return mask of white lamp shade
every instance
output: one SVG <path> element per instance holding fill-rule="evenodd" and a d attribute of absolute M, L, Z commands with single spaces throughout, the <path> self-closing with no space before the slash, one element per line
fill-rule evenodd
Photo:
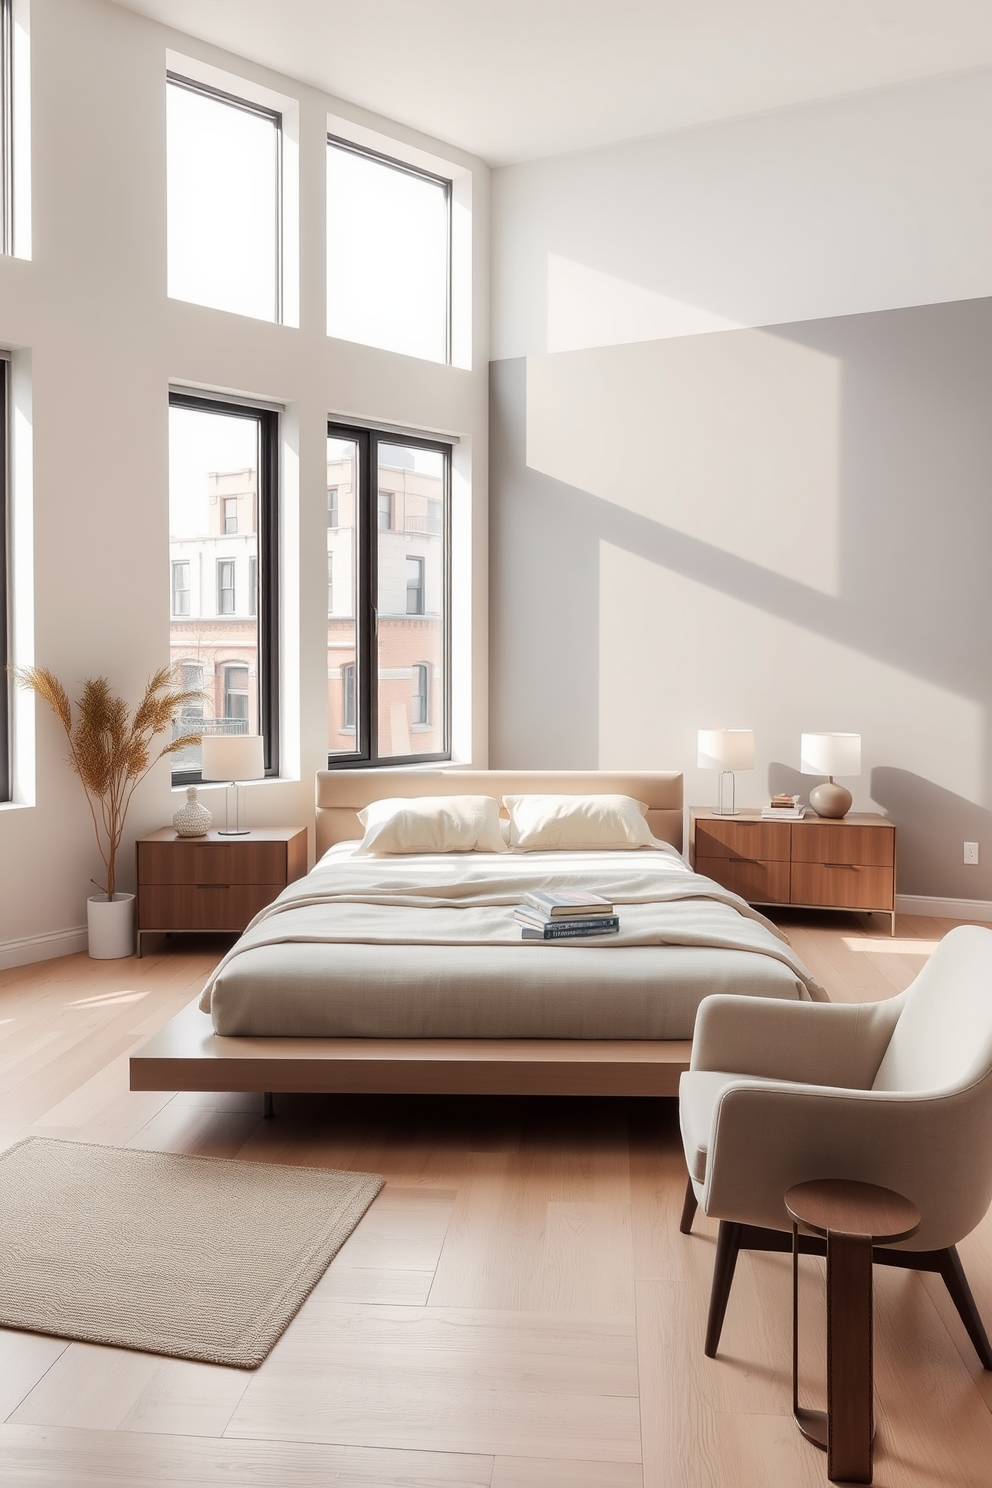
<path fill-rule="evenodd" d="M 223 782 L 255 780 L 264 778 L 264 741 L 260 735 L 208 735 L 202 737 L 202 762 L 201 771 L 203 779 Z"/>
<path fill-rule="evenodd" d="M 754 768 L 754 731 L 749 729 L 698 730 L 698 767 L 702 769 L 731 770 L 744 770 Z"/>
<path fill-rule="evenodd" d="M 802 774 L 835 776 L 855 776 L 861 774 L 861 735 L 854 733 L 803 733 L 801 737 L 801 757 L 800 770 Z"/>

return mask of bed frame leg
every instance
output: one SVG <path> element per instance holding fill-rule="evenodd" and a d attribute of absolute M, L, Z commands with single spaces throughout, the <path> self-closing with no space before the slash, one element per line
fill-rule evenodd
<path fill-rule="evenodd" d="M 272 1119 L 274 1115 L 273 1092 L 263 1092 L 263 1119 Z"/>

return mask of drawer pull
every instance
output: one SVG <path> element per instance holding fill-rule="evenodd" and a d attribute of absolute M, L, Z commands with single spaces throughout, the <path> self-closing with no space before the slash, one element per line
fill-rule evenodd
<path fill-rule="evenodd" d="M 863 865 L 850 863 L 827 862 L 821 865 L 828 868 L 851 869 L 858 869 Z"/>
<path fill-rule="evenodd" d="M 228 889 L 232 886 L 229 884 L 220 884 L 212 882 L 207 883 L 198 883 L 194 886 L 199 889 Z"/>
<path fill-rule="evenodd" d="M 735 855 L 728 860 L 732 862 L 744 864 L 758 864 L 761 860 L 754 858 L 739 856 Z"/>

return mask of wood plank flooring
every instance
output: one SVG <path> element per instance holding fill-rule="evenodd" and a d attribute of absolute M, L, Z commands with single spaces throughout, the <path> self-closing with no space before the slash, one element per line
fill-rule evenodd
<path fill-rule="evenodd" d="M 754 1488 L 825 1483 L 825 1458 L 798 1435 L 790 1415 L 790 1262 L 781 1255 L 742 1256 L 717 1361 L 702 1356 L 702 1337 L 715 1244 L 715 1224 L 698 1217 L 691 1238 L 677 1233 L 685 1177 L 674 1100 L 289 1096 L 277 1098 L 275 1121 L 263 1122 L 258 1097 L 128 1092 L 127 1053 L 193 998 L 221 948 L 198 940 L 137 961 L 101 963 L 77 956 L 0 973 L 0 1147 L 30 1133 L 153 1149 L 381 1172 L 387 1185 L 261 1369 L 247 1372 L 0 1330 L 0 1485 L 295 1488 L 333 1482 L 340 1488 Z M 992 1481 L 992 1389 L 937 1278 L 881 1269 L 876 1274 L 876 1378 L 879 1423 L 875 1479 L 880 1488 L 984 1487 Z M 785 912 L 780 917 L 800 955 L 839 1002 L 888 997 L 908 984 L 950 923 L 902 918 L 894 941 L 882 920 Z M 822 1398 L 825 1357 L 822 1262 L 803 1261 L 802 1365 L 806 1400 Z M 987 1219 L 960 1248 L 979 1306 L 992 1326 L 992 1220 Z"/>

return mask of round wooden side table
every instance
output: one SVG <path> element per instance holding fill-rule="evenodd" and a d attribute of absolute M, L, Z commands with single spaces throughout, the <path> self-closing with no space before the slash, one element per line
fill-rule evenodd
<path fill-rule="evenodd" d="M 785 1206 L 793 1221 L 793 1411 L 796 1424 L 806 1438 L 828 1453 L 827 1474 L 831 1481 L 871 1483 L 874 1428 L 872 1339 L 872 1246 L 907 1240 L 919 1229 L 921 1214 L 909 1200 L 889 1189 L 851 1180 L 821 1179 L 794 1185 L 785 1196 Z M 827 1412 L 800 1407 L 798 1398 L 798 1228 L 827 1238 Z"/>

